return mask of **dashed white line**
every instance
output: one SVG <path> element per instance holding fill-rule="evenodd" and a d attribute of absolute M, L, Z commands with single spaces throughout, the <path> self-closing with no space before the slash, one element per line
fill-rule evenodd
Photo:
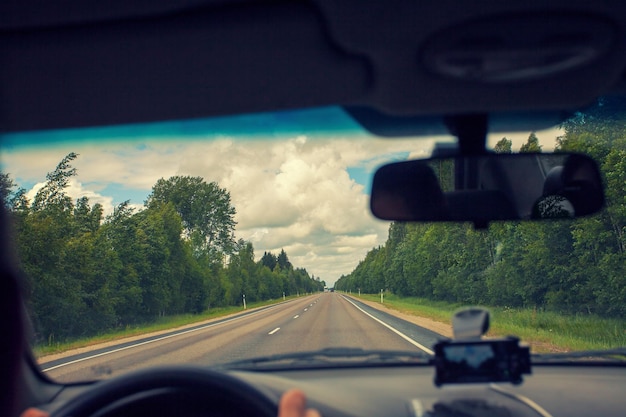
<path fill-rule="evenodd" d="M 161 337 L 131 345 L 100 353 L 88 356 L 68 362 L 62 363 L 58 365 L 45 368 L 45 364 L 42 364 L 42 371 L 46 372 L 70 365 L 81 362 L 126 350 L 164 340 L 183 335 L 199 331 L 224 324 L 234 321 L 246 318 L 249 318 L 254 315 L 262 312 L 266 312 L 279 307 L 282 303 L 275 305 L 255 312 L 214 323 L 208 324 L 204 326 Z"/>
<path fill-rule="evenodd" d="M 272 335 L 279 331 L 280 329 L 280 327 L 278 327 L 276 328 L 270 332 L 269 331 L 268 335 Z"/>
<path fill-rule="evenodd" d="M 296 319 L 300 316 L 298 315 L 297 315 L 292 318 L 295 319 Z"/>
<path fill-rule="evenodd" d="M 307 311 L 308 309 L 309 308 L 305 308 L 304 311 Z"/>

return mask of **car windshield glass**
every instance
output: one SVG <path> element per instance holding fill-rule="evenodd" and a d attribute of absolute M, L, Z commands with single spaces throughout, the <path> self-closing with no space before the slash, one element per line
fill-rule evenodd
<path fill-rule="evenodd" d="M 157 364 L 187 363 L 214 366 L 261 357 L 279 357 L 286 367 L 322 362 L 324 366 L 336 366 L 338 362 L 419 361 L 439 338 L 450 335 L 449 316 L 459 306 L 481 304 L 493 309 L 493 335 L 518 334 L 536 352 L 553 353 L 624 346 L 624 264 L 626 213 L 623 198 L 626 157 L 622 124 L 603 130 L 579 115 L 563 125 L 542 131 L 491 134 L 488 146 L 496 152 L 549 152 L 555 149 L 588 152 L 599 161 L 607 186 L 607 209 L 595 217 L 544 223 L 495 222 L 485 231 L 475 230 L 471 224 L 414 224 L 376 220 L 368 209 L 372 173 L 383 163 L 428 157 L 437 143 L 456 143 L 451 136 L 375 138 L 337 107 L 296 111 L 106 127 L 8 134 L 2 135 L 2 192 L 11 217 L 32 327 L 31 341 L 37 362 L 49 377 L 63 382 L 102 378 Z M 302 352 L 319 352 L 305 357 Z"/>

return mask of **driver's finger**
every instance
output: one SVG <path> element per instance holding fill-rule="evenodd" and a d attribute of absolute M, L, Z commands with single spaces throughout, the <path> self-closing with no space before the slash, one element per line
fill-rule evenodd
<path fill-rule="evenodd" d="M 305 410 L 306 400 L 305 396 L 303 392 L 295 389 L 293 389 L 284 393 L 280 401 L 279 406 L 278 417 L 300 417 L 304 416 Z"/>
<path fill-rule="evenodd" d="M 304 417 L 321 417 L 320 413 L 315 409 L 310 408 L 306 410 Z"/>
<path fill-rule="evenodd" d="M 48 417 L 49 413 L 46 412 L 35 408 L 28 408 L 20 414 L 20 417 Z"/>
<path fill-rule="evenodd" d="M 278 417 L 320 417 L 320 414 L 316 410 L 310 409 L 306 410 L 306 397 L 302 391 L 296 389 L 292 389 L 284 393 L 280 401 L 279 406 Z"/>

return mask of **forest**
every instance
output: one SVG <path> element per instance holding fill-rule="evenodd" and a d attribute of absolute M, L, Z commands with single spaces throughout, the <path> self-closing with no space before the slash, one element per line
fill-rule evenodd
<path fill-rule="evenodd" d="M 475 230 L 471 225 L 446 223 L 424 224 L 394 222 L 390 226 L 386 243 L 371 250 L 351 273 L 340 278 L 335 285 L 336 289 L 355 292 L 378 293 L 383 289 L 400 296 L 410 296 L 475 305 L 536 308 L 566 313 L 594 314 L 619 318 L 626 316 L 626 110 L 626 102 L 605 98 L 584 112 L 579 112 L 562 124 L 563 135 L 556 139 L 555 151 L 575 151 L 590 154 L 598 163 L 605 183 L 606 206 L 601 213 L 590 217 L 568 220 L 533 222 L 495 222 L 485 231 Z M 536 134 L 532 132 L 519 152 L 541 152 L 542 147 Z M 495 146 L 495 152 L 512 152 L 512 142 L 505 137 Z"/>
<path fill-rule="evenodd" d="M 208 183 L 199 177 L 177 176 L 157 181 L 142 210 L 134 210 L 127 201 L 120 204 L 105 218 L 101 204 L 91 204 L 86 196 L 74 201 L 66 193 L 70 179 L 78 174 L 72 163 L 79 155 L 70 152 L 46 178 L 45 184 L 30 202 L 24 189 L 18 187 L 7 173 L 0 175 L 0 196 L 11 219 L 29 311 L 34 325 L 36 342 L 54 342 L 93 335 L 109 330 L 152 321 L 161 316 L 185 313 L 199 313 L 214 307 L 242 304 L 244 294 L 247 302 L 282 298 L 291 295 L 322 290 L 325 284 L 303 269 L 292 266 L 284 249 L 277 255 L 267 252 L 256 262 L 252 243 L 235 239 L 235 209 L 231 204 L 229 192 L 214 182 Z"/>

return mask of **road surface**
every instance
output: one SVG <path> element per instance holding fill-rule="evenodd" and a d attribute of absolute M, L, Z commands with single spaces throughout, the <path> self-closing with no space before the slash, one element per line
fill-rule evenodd
<path fill-rule="evenodd" d="M 104 378 L 155 365 L 180 364 L 219 365 L 241 359 L 300 351 L 309 351 L 332 347 L 357 347 L 365 349 L 380 349 L 428 351 L 439 336 L 430 331 L 384 313 L 337 293 L 322 293 L 300 298 L 247 314 L 157 336 L 147 337 L 137 341 L 129 342 L 40 364 L 45 373 L 51 378 L 63 382 Z"/>

